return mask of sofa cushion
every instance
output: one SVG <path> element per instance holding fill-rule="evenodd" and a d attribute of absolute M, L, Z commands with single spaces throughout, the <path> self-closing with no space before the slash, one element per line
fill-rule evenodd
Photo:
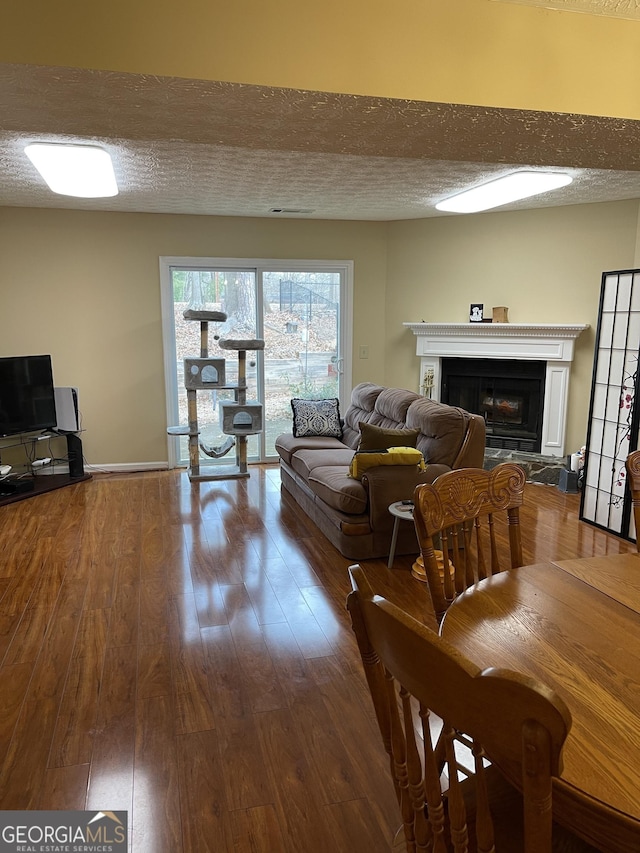
<path fill-rule="evenodd" d="M 344 414 L 343 433 L 342 439 L 345 444 L 355 450 L 360 440 L 359 422 L 369 422 L 373 414 L 375 402 L 380 393 L 384 390 L 384 386 L 367 382 L 357 384 L 353 389 L 350 402 Z"/>
<path fill-rule="evenodd" d="M 362 481 L 348 478 L 348 467 L 340 465 L 328 465 L 315 467 L 309 476 L 308 483 L 309 487 L 321 500 L 334 509 L 349 514 L 361 514 L 367 511 L 368 498 Z"/>
<path fill-rule="evenodd" d="M 409 426 L 406 422 L 407 413 L 410 406 L 421 398 L 418 394 L 404 389 L 392 388 L 385 388 L 377 397 L 375 402 L 374 411 L 368 423 L 385 428 L 408 428 Z M 410 428 L 417 428 L 413 424 Z"/>
<path fill-rule="evenodd" d="M 427 398 L 420 397 L 408 407 L 405 425 L 409 428 L 417 428 L 422 430 L 417 442 L 417 448 L 422 451 L 426 462 L 446 464 L 450 466 L 457 456 L 459 452 L 466 434 L 469 416 L 464 410 L 434 401 Z"/>
<path fill-rule="evenodd" d="M 378 451 L 400 446 L 407 447 L 415 447 L 420 430 L 395 429 L 379 427 L 365 422 L 360 422 L 361 439 L 357 449 L 360 451 Z"/>
<path fill-rule="evenodd" d="M 342 435 L 342 425 L 339 410 L 339 402 L 337 398 L 318 400 L 311 400 L 295 398 L 290 401 L 293 413 L 293 435 L 297 437 L 312 436 L 321 436 L 334 437 L 340 439 Z"/>
<path fill-rule="evenodd" d="M 363 422 L 386 428 L 406 428 L 405 417 L 409 405 L 416 399 L 420 399 L 418 394 L 407 390 L 388 388 L 370 383 L 360 383 L 353 390 L 350 404 L 345 412 L 343 428 L 343 442 L 355 450 L 360 442 L 360 429 L 359 424 Z"/>
<path fill-rule="evenodd" d="M 275 445 L 276 450 L 281 458 L 289 464 L 291 463 L 293 455 L 300 450 L 307 449 L 314 449 L 318 450 L 331 449 L 335 452 L 345 450 L 345 445 L 338 439 L 330 437 L 311 436 L 303 437 L 294 437 L 292 433 L 283 433 L 276 438 Z"/>
<path fill-rule="evenodd" d="M 308 480 L 316 468 L 323 467 L 340 467 L 346 475 L 352 458 L 354 453 L 351 449 L 343 447 L 339 450 L 330 448 L 321 450 L 310 448 L 296 451 L 291 460 L 291 466 L 296 473 L 305 480 Z"/>

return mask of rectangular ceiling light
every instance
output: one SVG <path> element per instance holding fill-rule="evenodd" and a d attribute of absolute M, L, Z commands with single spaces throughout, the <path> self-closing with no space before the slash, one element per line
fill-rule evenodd
<path fill-rule="evenodd" d="M 77 145 L 54 143 L 34 143 L 25 147 L 25 152 L 52 191 L 58 194 L 86 198 L 110 197 L 119 194 L 110 154 L 101 147 L 90 145 Z"/>
<path fill-rule="evenodd" d="M 566 173 L 554 172 L 520 171 L 489 182 L 453 196 L 436 204 L 436 209 L 449 212 L 466 213 L 480 212 L 539 194 L 567 185 L 572 182 L 572 177 Z"/>

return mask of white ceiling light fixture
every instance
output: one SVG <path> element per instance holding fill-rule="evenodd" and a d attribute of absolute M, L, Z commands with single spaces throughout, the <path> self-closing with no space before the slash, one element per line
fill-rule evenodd
<path fill-rule="evenodd" d="M 449 212 L 466 213 L 480 212 L 568 185 L 573 180 L 571 176 L 565 173 L 558 172 L 520 171 L 489 182 L 453 196 L 440 202 L 435 205 L 436 209 Z"/>
<path fill-rule="evenodd" d="M 119 194 L 111 159 L 107 151 L 97 146 L 54 143 L 31 143 L 24 148 L 26 154 L 52 191 L 58 194 L 84 198 L 110 197 Z"/>

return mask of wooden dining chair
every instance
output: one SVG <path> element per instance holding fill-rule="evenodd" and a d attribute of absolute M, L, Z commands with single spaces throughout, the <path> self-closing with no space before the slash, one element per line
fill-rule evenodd
<path fill-rule="evenodd" d="M 373 591 L 363 568 L 357 565 L 349 568 L 352 587 L 347 603 L 400 808 L 405 850 L 439 853 L 467 851 L 546 853 L 553 851 L 594 851 L 590 846 L 552 822 L 552 779 L 560 775 L 562 747 L 571 725 L 571 716 L 563 701 L 554 692 L 527 676 L 506 670 L 490 669 L 482 670 L 424 624 Z M 470 740 L 473 757 L 472 773 L 461 773 L 456 751 L 458 739 L 464 735 Z"/>
<path fill-rule="evenodd" d="M 518 567 L 523 564 L 519 514 L 526 480 L 522 467 L 512 463 L 500 463 L 490 471 L 472 468 L 456 469 L 441 475 L 431 484 L 418 485 L 414 494 L 414 519 L 426 581 L 428 585 L 436 617 L 439 623 L 454 598 L 476 582 L 505 569 Z M 434 548 L 435 537 L 439 538 L 438 549 Z"/>
<path fill-rule="evenodd" d="M 632 452 L 627 456 L 625 465 L 627 474 L 627 479 L 632 500 L 633 516 L 636 534 L 636 545 L 640 553 L 640 449 Z"/>

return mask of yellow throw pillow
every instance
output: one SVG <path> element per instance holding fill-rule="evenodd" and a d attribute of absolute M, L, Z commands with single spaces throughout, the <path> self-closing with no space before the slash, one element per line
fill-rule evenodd
<path fill-rule="evenodd" d="M 365 471 L 372 467 L 383 465 L 415 465 L 421 472 L 426 469 L 422 452 L 413 447 L 391 447 L 383 451 L 365 452 L 355 452 L 349 468 L 348 476 L 355 479 L 360 479 Z"/>

